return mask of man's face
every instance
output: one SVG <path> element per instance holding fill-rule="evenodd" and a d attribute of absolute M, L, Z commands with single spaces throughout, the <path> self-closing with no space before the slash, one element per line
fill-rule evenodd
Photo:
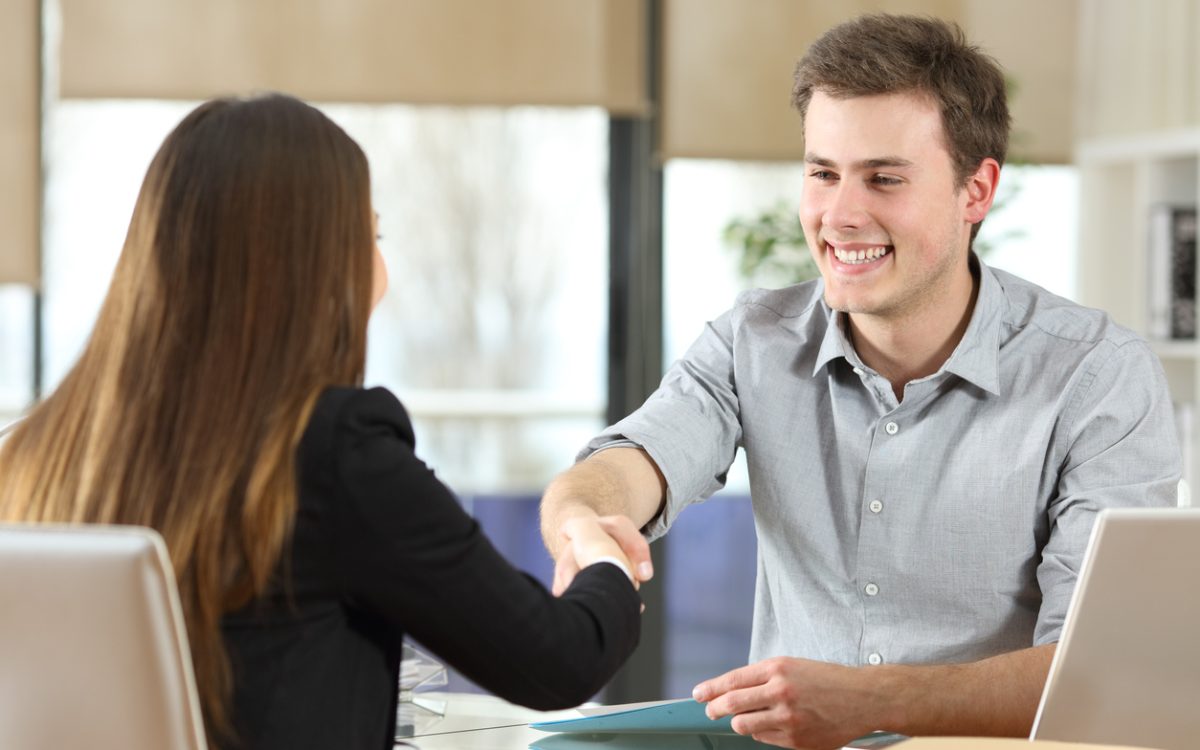
<path fill-rule="evenodd" d="M 948 300 L 952 306 L 971 285 L 966 253 L 970 232 L 969 190 L 960 189 L 944 140 L 940 114 L 931 99 L 910 93 L 836 99 L 818 90 L 811 99 L 805 119 L 806 170 L 800 216 L 810 250 L 824 277 L 826 301 L 833 309 L 897 320 L 923 308 L 937 314 L 939 301 Z M 946 314 L 962 314 L 948 308 Z"/>

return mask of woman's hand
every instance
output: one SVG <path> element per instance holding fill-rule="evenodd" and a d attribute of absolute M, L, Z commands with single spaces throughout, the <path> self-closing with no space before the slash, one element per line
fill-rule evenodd
<path fill-rule="evenodd" d="M 566 541 L 559 556 L 553 590 L 556 595 L 561 594 L 579 570 L 604 559 L 614 560 L 624 567 L 624 571 L 636 588 L 642 580 L 647 580 L 650 576 L 648 545 L 629 520 L 623 516 L 571 518 L 562 525 L 560 532 Z M 623 546 L 644 553 L 636 556 L 642 561 L 640 569 L 630 559 Z"/>

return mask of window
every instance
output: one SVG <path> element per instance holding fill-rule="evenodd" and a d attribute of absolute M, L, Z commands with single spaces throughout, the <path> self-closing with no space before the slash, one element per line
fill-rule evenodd
<path fill-rule="evenodd" d="M 359 105 L 321 105 L 365 150 L 371 163 L 374 207 L 380 215 L 381 248 L 389 265 L 390 291 L 373 316 L 368 343 L 367 384 L 388 386 L 408 406 L 417 436 L 417 452 L 461 498 L 503 552 L 519 566 L 549 582 L 553 567 L 541 544 L 536 519 L 541 490 L 553 475 L 572 464 L 575 452 L 603 426 L 607 342 L 607 114 L 601 109 L 508 108 L 502 109 Z M 45 323 L 47 392 L 73 364 L 89 334 L 111 276 L 145 169 L 165 136 L 195 104 L 186 102 L 58 101 L 48 114 L 48 178 L 46 188 Z M 7 332 L 33 329 L 8 314 L 21 300 L 0 294 L 5 320 L 0 347 L 24 346 Z M 451 689 L 470 688 L 452 675 Z M 27 362 L 29 357 L 5 357 L 6 362 Z"/>
<path fill-rule="evenodd" d="M 372 320 L 366 381 L 392 387 L 412 411 L 422 454 L 454 488 L 464 492 L 534 491 L 571 462 L 574 453 L 601 424 L 603 410 L 607 271 L 606 116 L 601 110 L 427 108 L 404 106 L 328 105 L 322 109 L 359 141 L 371 160 L 374 198 L 392 287 Z M 52 389 L 78 357 L 105 294 L 144 171 L 163 138 L 194 102 L 56 102 L 50 117 L 46 215 L 46 386 Z"/>
<path fill-rule="evenodd" d="M 380 215 L 381 247 L 389 264 L 390 290 L 372 319 L 367 380 L 393 388 L 415 416 L 420 451 L 452 487 L 469 494 L 503 491 L 538 494 L 549 478 L 571 464 L 574 454 L 601 425 L 604 408 L 607 292 L 607 117 L 601 110 L 497 109 L 331 106 L 325 109 L 363 145 L 371 160 L 376 209 Z"/>
<path fill-rule="evenodd" d="M 978 240 L 989 246 L 983 258 L 990 265 L 1008 271 L 1069 299 L 1075 299 L 1077 294 L 1079 184 L 1078 169 L 1072 166 L 1011 164 L 1003 169 L 998 201 L 981 228 Z"/>

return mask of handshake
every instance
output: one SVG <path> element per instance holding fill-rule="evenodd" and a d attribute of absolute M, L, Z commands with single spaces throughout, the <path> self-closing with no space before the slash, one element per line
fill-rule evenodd
<path fill-rule="evenodd" d="M 616 447 L 593 454 L 555 479 L 546 490 L 541 509 L 541 529 L 544 541 L 556 564 L 552 592 L 557 596 L 564 592 L 581 569 L 597 562 L 610 562 L 623 568 L 635 587 L 652 578 L 653 571 L 648 543 L 639 530 L 659 513 L 666 494 L 666 482 L 657 466 L 643 449 Z"/>
<path fill-rule="evenodd" d="M 636 588 L 654 575 L 648 543 L 626 515 L 597 516 L 594 512 L 582 512 L 563 521 L 554 535 L 546 534 L 547 545 L 556 562 L 552 591 L 557 596 L 564 592 L 581 569 L 598 562 L 609 562 L 622 568 Z"/>

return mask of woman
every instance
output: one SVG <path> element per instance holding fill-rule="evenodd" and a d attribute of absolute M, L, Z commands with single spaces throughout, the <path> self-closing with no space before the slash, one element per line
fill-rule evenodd
<path fill-rule="evenodd" d="M 0 520 L 144 524 L 165 536 L 177 574 L 210 743 L 224 747 L 382 748 L 392 746 L 401 637 L 407 631 L 480 685 L 510 700 L 538 708 L 573 706 L 605 683 L 637 642 L 639 602 L 618 547 L 606 537 L 574 539 L 579 575 L 560 599 L 504 562 L 447 490 L 413 454 L 413 433 L 405 411 L 390 392 L 362 389 L 368 316 L 386 287 L 386 275 L 375 243 L 367 161 L 358 146 L 323 114 L 294 98 L 272 95 L 248 100 L 222 99 L 200 105 L 169 134 L 148 170 L 115 274 L 92 335 L 78 362 L 56 390 L 13 431 L 0 452 Z"/>

